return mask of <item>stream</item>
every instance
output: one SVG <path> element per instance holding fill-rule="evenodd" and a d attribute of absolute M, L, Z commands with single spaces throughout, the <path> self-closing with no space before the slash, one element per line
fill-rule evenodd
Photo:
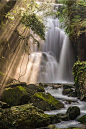
<path fill-rule="evenodd" d="M 81 127 L 82 129 L 83 125 L 84 124 L 79 124 L 81 123 L 77 121 L 77 119 L 78 117 L 79 119 L 79 117 L 84 115 L 85 113 L 86 115 L 86 102 L 82 101 L 81 101 L 75 97 L 68 97 L 67 95 L 63 95 L 62 93 L 63 89 L 62 87 L 60 88 L 58 88 L 56 89 L 51 86 L 47 86 L 49 87 L 45 88 L 46 93 L 49 93 L 54 97 L 63 103 L 65 108 L 63 108 L 59 110 L 57 110 L 45 111 L 45 114 L 54 115 L 58 114 L 59 113 L 65 114 L 68 108 L 68 107 L 73 106 L 78 106 L 80 108 L 80 112 L 81 112 L 80 116 L 78 116 L 76 119 L 76 120 L 67 121 L 62 121 L 61 123 L 57 123 L 54 125 L 58 128 L 62 128 L 75 127 Z M 68 100 L 72 101 L 71 102 L 69 105 Z"/>

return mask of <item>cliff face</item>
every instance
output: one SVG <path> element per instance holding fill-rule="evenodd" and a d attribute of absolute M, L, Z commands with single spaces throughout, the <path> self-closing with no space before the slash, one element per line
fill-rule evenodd
<path fill-rule="evenodd" d="M 9 78 L 13 78 L 18 79 L 20 71 L 21 71 L 21 66 L 22 60 L 23 60 L 26 65 L 28 58 L 28 54 L 25 53 L 25 49 L 24 49 L 25 47 L 24 40 L 20 39 L 18 34 L 16 30 L 18 29 L 20 33 L 22 33 L 22 29 L 23 27 L 20 23 L 20 26 L 19 24 L 20 22 L 20 20 L 19 19 L 15 21 L 9 22 L 6 21 L 8 20 L 4 18 L 4 16 L 3 17 L 1 13 L 2 19 L 3 23 L 1 24 L 0 33 L 0 72 L 4 73 L 2 74 L 0 74 L 0 91 L 2 91 L 5 85 L 9 79 Z M 3 8 L 5 8 L 7 4 L 12 1 L 10 1 L 2 3 L 4 4 L 2 10 L 0 7 L 2 13 L 4 14 L 8 12 L 11 8 L 15 8 L 17 6 L 21 7 L 22 3 L 22 0 L 20 1 L 16 1 L 18 2 L 13 1 L 11 2 L 14 2 L 9 4 L 11 4 L 7 10 L 5 9 L 5 12 L 3 12 Z M 23 36 L 26 35 L 26 37 L 29 33 L 29 30 L 25 29 Z M 19 73 L 16 75 L 15 77 L 15 73 Z M 25 58 L 26 57 L 26 60 L 22 59 Z M 23 70 L 26 68 L 24 67 L 23 67 L 24 69 Z M 29 45 L 29 40 L 28 43 Z M 18 24 L 19 26 L 18 28 Z M 19 70 L 18 68 L 19 66 Z"/>
<path fill-rule="evenodd" d="M 8 0 L 1 0 L 0 3 L 0 23 L 4 20 L 5 16 L 6 13 L 15 5 L 16 1 L 17 0 L 12 1 Z"/>

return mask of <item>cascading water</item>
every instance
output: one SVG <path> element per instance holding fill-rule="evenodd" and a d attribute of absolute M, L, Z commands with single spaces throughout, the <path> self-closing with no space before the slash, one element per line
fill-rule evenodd
<path fill-rule="evenodd" d="M 39 62 L 40 60 L 39 66 L 36 68 L 38 69 L 36 82 L 49 83 L 65 83 L 69 82 L 69 83 L 73 82 L 72 70 L 73 62 L 74 64 L 74 59 L 70 42 L 67 36 L 63 30 L 61 29 L 60 28 L 60 24 L 58 18 L 55 19 L 51 17 L 47 17 L 49 18 L 46 18 L 46 23 L 45 23 L 48 28 L 48 32 L 47 30 L 45 34 L 46 40 L 46 42 L 41 44 L 40 51 L 42 52 L 37 51 L 37 48 L 35 48 L 35 52 L 30 55 L 29 58 L 31 61 L 31 58 L 34 58 L 34 61 L 32 63 L 32 68 L 34 69 L 35 65 L 36 67 L 36 62 Z M 33 78 L 30 73 L 30 75 L 32 79 L 29 80 L 29 83 L 32 82 Z M 32 51 L 34 51 L 33 49 L 32 47 Z M 40 54 L 41 52 L 41 56 L 40 58 Z M 33 72 L 35 72 L 34 70 Z"/>
<path fill-rule="evenodd" d="M 34 45 L 33 46 L 33 41 L 34 40 L 30 39 L 31 45 L 30 43 L 30 48 L 32 53 L 29 56 L 29 60 L 28 65 L 26 61 L 27 57 L 26 55 L 23 62 L 23 64 L 22 61 L 21 59 L 20 65 L 16 71 L 16 74 L 14 78 L 17 79 L 20 74 L 21 73 L 19 72 L 24 73 L 24 68 L 25 70 L 25 74 L 21 74 L 24 76 L 20 76 L 19 79 L 21 81 L 23 81 L 29 83 L 40 83 L 38 82 L 47 83 L 72 83 L 74 82 L 72 74 L 72 68 L 74 61 L 73 53 L 72 50 L 70 42 L 67 36 L 64 31 L 65 30 L 60 29 L 60 24 L 59 19 L 54 16 L 50 17 L 50 16 L 46 18 L 44 22 L 45 22 L 45 26 L 48 28 L 46 32 L 45 33 L 45 42 L 40 39 L 37 35 L 34 35 L 37 40 L 39 40 L 40 44 L 40 46 L 39 51 L 36 44 Z M 26 70 L 25 66 L 26 67 L 27 65 L 27 70 Z M 33 34 L 32 30 L 31 33 Z M 56 7 L 58 6 L 56 5 L 55 5 Z M 40 13 L 42 13 L 41 11 Z M 22 65 L 21 67 L 21 63 Z"/>

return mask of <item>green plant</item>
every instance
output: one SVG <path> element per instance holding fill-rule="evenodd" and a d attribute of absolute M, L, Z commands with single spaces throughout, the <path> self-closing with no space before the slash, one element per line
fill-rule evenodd
<path fill-rule="evenodd" d="M 65 28 L 65 32 L 69 35 L 70 39 L 74 39 L 76 40 L 82 33 L 86 33 L 86 16 L 85 18 L 86 10 L 86 2 L 85 2 L 82 0 L 61 0 L 59 1 L 63 4 L 62 11 L 63 12 L 59 13 L 60 20 L 62 23 L 62 28 Z"/>

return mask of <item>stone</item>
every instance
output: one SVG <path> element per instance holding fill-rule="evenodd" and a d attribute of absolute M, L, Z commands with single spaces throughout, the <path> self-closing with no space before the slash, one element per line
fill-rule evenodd
<path fill-rule="evenodd" d="M 55 125 L 49 125 L 48 124 L 47 129 L 55 129 Z"/>
<path fill-rule="evenodd" d="M 20 104 L 24 104 L 28 103 L 28 102 L 30 99 L 30 97 L 25 88 L 21 86 L 15 86 L 17 87 L 9 88 L 5 88 L 1 97 L 1 99 L 4 103 L 5 102 L 10 106 L 16 106 Z"/>
<path fill-rule="evenodd" d="M 40 87 L 44 88 L 44 86 L 40 81 L 39 86 L 42 86 Z"/>
<path fill-rule="evenodd" d="M 5 86 L 5 88 L 12 88 L 17 86 L 21 86 L 25 87 L 27 85 L 26 82 L 18 82 L 16 79 L 14 83 L 14 79 L 13 82 Z"/>
<path fill-rule="evenodd" d="M 70 120 L 69 115 L 65 114 L 57 114 L 57 115 L 61 121 L 69 121 Z"/>
<path fill-rule="evenodd" d="M 0 101 L 0 108 L 4 109 L 5 108 L 9 108 L 10 107 L 7 103 Z"/>
<path fill-rule="evenodd" d="M 52 124 L 53 120 L 54 117 L 55 119 L 55 116 L 51 116 L 46 114 L 44 114 L 44 111 L 35 107 L 31 104 L 26 104 L 24 105 L 18 106 L 14 106 L 10 108 L 6 109 L 3 109 L 1 113 L 0 114 L 0 127 L 6 129 L 14 128 L 19 129 L 29 129 L 43 127 L 47 126 L 51 124 Z M 58 120 L 57 116 L 56 117 Z M 29 128 L 26 128 L 27 127 Z"/>
<path fill-rule="evenodd" d="M 67 95 L 71 93 L 72 91 L 73 93 L 73 90 L 68 88 L 69 89 L 63 89 L 62 93 L 63 95 Z"/>
<path fill-rule="evenodd" d="M 37 92 L 39 93 L 35 93 L 31 99 L 31 103 L 33 103 L 33 105 L 45 111 L 48 110 L 52 110 L 59 109 L 64 107 L 63 103 L 61 103 L 61 102 L 57 100 L 48 93 L 42 92 Z"/>
<path fill-rule="evenodd" d="M 79 118 L 78 121 L 84 124 L 86 124 L 86 113 L 85 115 Z"/>
<path fill-rule="evenodd" d="M 74 86 L 72 85 L 63 85 L 63 89 L 67 89 L 74 88 Z"/>
<path fill-rule="evenodd" d="M 72 106 L 68 108 L 66 114 L 68 115 L 71 120 L 77 119 L 75 118 L 80 115 L 80 108 L 76 106 Z"/>
<path fill-rule="evenodd" d="M 44 88 L 41 87 L 41 86 L 34 84 L 30 84 L 26 86 L 26 90 L 28 94 L 32 96 L 33 95 L 37 92 L 45 92 Z"/>

